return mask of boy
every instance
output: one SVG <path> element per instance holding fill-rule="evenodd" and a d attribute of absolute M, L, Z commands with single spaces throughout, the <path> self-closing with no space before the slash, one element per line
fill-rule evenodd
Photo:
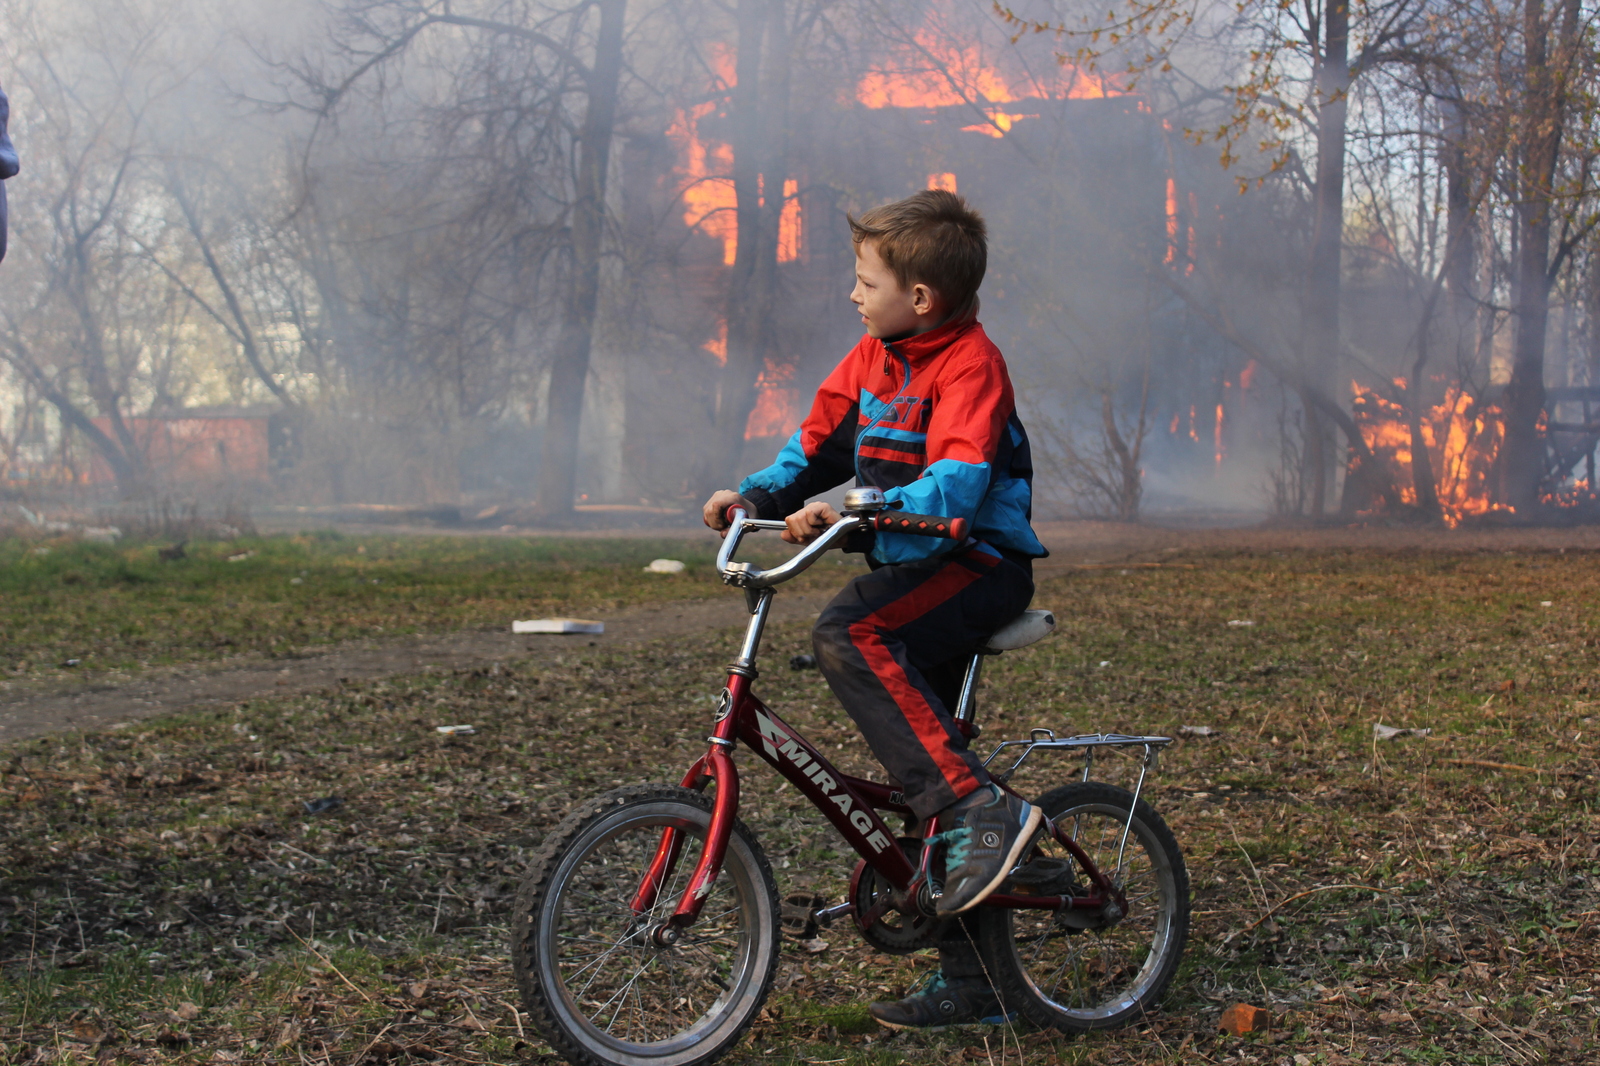
<path fill-rule="evenodd" d="M 723 531 L 730 505 L 765 519 L 786 518 L 785 541 L 807 544 L 840 517 L 829 504 L 805 500 L 849 480 L 879 489 L 909 512 L 967 518 L 973 536 L 964 544 L 903 534 L 878 533 L 864 546 L 873 570 L 852 580 L 821 614 L 813 635 L 819 668 L 924 825 L 940 814 L 951 833 L 939 917 L 956 918 L 1002 885 L 1043 822 L 1039 810 L 993 785 L 951 715 L 963 663 L 991 634 L 1026 609 L 1032 597 L 1031 560 L 1047 554 L 1030 527 L 1032 464 L 1003 358 L 977 321 L 977 292 L 986 270 L 986 229 L 980 216 L 952 192 L 931 189 L 850 219 L 856 254 L 856 285 L 851 294 L 867 333 L 823 383 L 806 420 L 769 467 L 712 496 L 703 510 L 706 524 Z M 869 1007 L 875 1019 L 893 1028 L 982 1020 L 999 1009 L 961 921 L 950 921 L 940 945 L 941 972 L 920 994 Z"/>

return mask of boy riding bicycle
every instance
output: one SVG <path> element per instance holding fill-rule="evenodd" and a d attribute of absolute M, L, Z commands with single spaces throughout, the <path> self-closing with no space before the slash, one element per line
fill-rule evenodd
<path fill-rule="evenodd" d="M 963 664 L 994 632 L 1026 610 L 1033 594 L 1031 562 L 1047 554 L 1031 528 L 1031 460 L 1004 360 L 977 320 L 978 291 L 986 269 L 986 229 L 980 216 L 952 192 L 929 190 L 850 219 L 856 254 L 856 285 L 851 294 L 867 333 L 821 385 L 808 417 L 769 467 L 745 478 L 738 491 L 720 490 L 705 503 L 704 519 L 713 529 L 726 530 L 728 508 L 739 505 L 754 517 L 786 520 L 785 541 L 808 544 L 841 517 L 828 503 L 805 501 L 848 480 L 883 490 L 889 502 L 910 512 L 966 519 L 973 535 L 962 544 L 885 531 L 860 538 L 873 570 L 852 580 L 821 614 L 813 635 L 819 668 L 879 760 L 903 788 L 907 803 L 925 826 L 938 816 L 948 833 L 946 880 L 936 913 L 951 920 L 967 912 L 1000 887 L 1043 823 L 1040 810 L 993 784 L 951 716 Z M 919 994 L 869 1007 L 878 1022 L 895 1028 L 979 1021 L 999 1010 L 962 921 L 950 921 L 940 945 L 941 971 Z"/>

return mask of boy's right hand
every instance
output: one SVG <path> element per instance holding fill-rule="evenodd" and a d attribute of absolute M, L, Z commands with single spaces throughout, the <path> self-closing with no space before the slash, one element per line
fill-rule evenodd
<path fill-rule="evenodd" d="M 703 507 L 703 520 L 708 527 L 724 534 L 729 527 L 727 513 L 730 507 L 739 507 L 751 516 L 755 516 L 755 506 L 737 492 L 732 490 L 719 490 L 712 495 Z"/>

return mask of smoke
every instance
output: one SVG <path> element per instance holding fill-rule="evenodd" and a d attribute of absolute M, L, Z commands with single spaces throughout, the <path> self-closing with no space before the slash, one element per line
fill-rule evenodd
<path fill-rule="evenodd" d="M 13 251 L 0 271 L 0 486 L 32 500 L 240 496 L 263 514 L 275 507 L 430 506 L 493 523 L 692 519 L 703 493 L 767 463 L 804 414 L 815 386 L 857 337 L 846 214 L 928 187 L 954 188 L 987 215 L 993 243 L 981 318 L 1008 358 L 1026 420 L 1035 428 L 1040 509 L 1055 514 L 1268 507 L 1293 495 L 1300 402 L 1262 355 L 1301 343 L 1295 270 L 1308 240 L 1302 193 L 1286 182 L 1237 195 L 1236 179 L 1190 131 L 1216 116 L 1180 101 L 1197 77 L 1220 87 L 1231 75 L 1219 17 L 1185 44 L 1184 74 L 1127 73 L 1119 57 L 1064 63 L 1069 47 L 1052 34 L 1023 35 L 979 4 L 801 2 L 568 4 L 483 0 L 443 8 L 416 0 L 204 4 L 188 0 L 2 0 L 0 52 L 24 174 L 11 184 Z"/>

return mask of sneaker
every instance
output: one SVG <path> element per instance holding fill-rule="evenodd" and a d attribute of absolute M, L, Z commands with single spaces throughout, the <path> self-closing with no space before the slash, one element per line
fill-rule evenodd
<path fill-rule="evenodd" d="M 1008 1019 L 1001 1014 L 998 998 L 983 977 L 945 978 L 941 972 L 935 972 L 922 987 L 898 1001 L 870 1003 L 868 1010 L 871 1015 L 879 1024 L 892 1029 L 916 1028 L 936 1029 L 951 1025 L 978 1023 L 1001 1024 Z"/>
<path fill-rule="evenodd" d="M 1034 838 L 1044 819 L 1041 810 L 992 783 L 964 797 L 945 811 L 950 828 L 940 835 L 947 844 L 945 885 L 937 901 L 936 914 L 941 920 L 966 912 L 1000 887 Z"/>

